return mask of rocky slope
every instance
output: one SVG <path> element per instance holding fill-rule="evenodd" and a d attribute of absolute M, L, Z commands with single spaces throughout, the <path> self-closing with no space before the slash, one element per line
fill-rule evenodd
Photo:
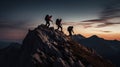
<path fill-rule="evenodd" d="M 93 49 L 87 48 L 82 45 L 81 45 L 73 40 L 72 39 L 71 37 L 67 36 L 62 32 L 57 30 L 54 30 L 54 28 L 47 28 L 46 26 L 42 25 L 39 26 L 33 30 L 29 30 L 29 31 L 25 38 L 21 47 L 18 52 L 20 53 L 16 56 L 10 58 L 17 58 L 17 60 L 13 60 L 16 62 L 11 63 L 12 65 L 12 67 L 114 67 L 114 65 L 109 61 L 104 59 L 96 53 Z M 5 67 L 4 65 L 3 67 Z"/>

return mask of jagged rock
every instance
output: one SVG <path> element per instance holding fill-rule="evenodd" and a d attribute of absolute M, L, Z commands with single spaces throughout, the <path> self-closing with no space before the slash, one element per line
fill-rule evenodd
<path fill-rule="evenodd" d="M 42 61 L 38 53 L 34 53 L 36 54 L 33 54 L 33 58 L 35 58 L 37 62 L 42 63 Z"/>
<path fill-rule="evenodd" d="M 76 62 L 74 62 L 73 67 L 85 67 L 80 60 Z"/>
<path fill-rule="evenodd" d="M 57 60 L 53 63 L 53 67 L 69 67 L 62 58 L 57 58 Z"/>

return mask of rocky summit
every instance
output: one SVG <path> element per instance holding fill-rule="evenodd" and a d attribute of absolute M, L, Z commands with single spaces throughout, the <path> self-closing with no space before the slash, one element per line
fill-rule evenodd
<path fill-rule="evenodd" d="M 19 50 L 16 55 L 10 57 L 11 59 L 10 61 L 12 62 L 9 64 L 13 66 L 8 66 L 4 63 L 2 63 L 2 66 L 5 67 L 114 67 L 114 66 L 109 60 L 105 59 L 101 56 L 94 50 L 90 48 L 88 48 L 80 44 L 75 41 L 69 36 L 68 36 L 62 32 L 58 30 L 56 30 L 52 27 L 49 28 L 42 24 L 33 30 L 29 30 L 26 36 L 23 41 L 22 45 L 19 49 Z M 14 59 L 15 57 L 15 60 L 12 60 L 12 58 Z M 13 52 L 12 54 L 14 54 Z"/>

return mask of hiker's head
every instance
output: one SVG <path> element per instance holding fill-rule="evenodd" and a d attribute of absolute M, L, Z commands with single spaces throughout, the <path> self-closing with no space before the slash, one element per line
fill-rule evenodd
<path fill-rule="evenodd" d="M 73 26 L 69 26 L 72 28 L 73 28 Z"/>
<path fill-rule="evenodd" d="M 56 19 L 56 22 L 60 21 L 58 20 L 60 19 Z"/>
<path fill-rule="evenodd" d="M 48 17 L 50 15 L 47 14 L 46 16 Z"/>

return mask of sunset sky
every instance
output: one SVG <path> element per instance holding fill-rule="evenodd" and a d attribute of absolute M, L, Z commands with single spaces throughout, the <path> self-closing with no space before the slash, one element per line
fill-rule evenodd
<path fill-rule="evenodd" d="M 1 40 L 8 41 L 18 41 L 23 39 L 28 31 L 28 29 L 32 29 L 43 23 L 45 24 L 44 18 L 46 14 L 49 14 L 53 16 L 53 20 L 54 22 L 57 18 L 61 18 L 63 19 L 63 23 L 64 31 L 67 35 L 67 31 L 66 30 L 69 25 L 73 25 L 74 27 L 75 34 L 81 34 L 87 37 L 89 37 L 93 35 L 97 35 L 100 37 L 107 39 L 113 40 L 115 39 L 120 40 L 120 4 L 120 0 L 0 0 L 0 42 Z"/>

